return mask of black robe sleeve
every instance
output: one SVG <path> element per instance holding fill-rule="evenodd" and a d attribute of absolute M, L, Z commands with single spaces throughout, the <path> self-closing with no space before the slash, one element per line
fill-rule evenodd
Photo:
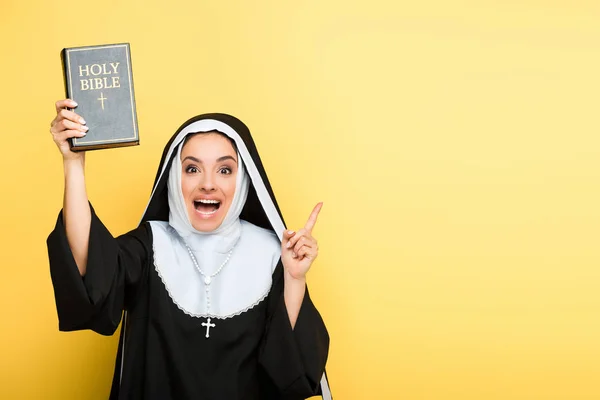
<path fill-rule="evenodd" d="M 320 381 L 323 375 L 328 354 L 329 344 L 329 336 L 321 316 L 312 302 L 307 288 L 294 329 L 291 326 L 284 299 L 284 289 L 283 268 L 280 262 L 275 271 L 272 289 L 268 298 L 267 324 L 263 341 L 260 351 L 259 362 L 283 399 L 302 399 L 321 394 Z"/>
<path fill-rule="evenodd" d="M 126 298 L 126 287 L 129 293 L 141 280 L 149 254 L 149 228 L 144 224 L 132 231 L 115 239 L 100 220 L 90 205 L 92 215 L 90 231 L 86 276 L 81 277 L 67 240 L 62 211 L 59 215 L 56 225 L 47 240 L 51 278 L 53 284 L 59 323 L 59 330 L 66 331 L 89 329 L 104 335 L 113 335 L 121 320 L 122 312 L 126 307 L 130 294 Z"/>

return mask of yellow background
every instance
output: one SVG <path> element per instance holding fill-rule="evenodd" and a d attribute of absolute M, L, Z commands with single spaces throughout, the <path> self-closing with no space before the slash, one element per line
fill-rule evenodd
<path fill-rule="evenodd" d="M 61 2 L 4 0 L 0 3 L 1 79 L 1 175 L 0 388 L 1 399 L 107 399 L 117 337 L 105 338 L 90 332 L 59 333 L 45 245 L 62 202 L 62 164 L 48 131 L 56 100 L 64 96 L 59 53 L 63 47 L 130 41 L 142 146 L 87 154 L 88 194 L 103 220 L 115 235 L 135 227 L 145 206 L 164 143 L 183 121 L 196 114 L 216 111 L 234 114 L 250 125 L 288 225 L 300 227 L 317 201 L 325 201 L 316 230 L 322 252 L 309 277 L 311 292 L 332 335 L 328 371 L 335 399 L 600 399 L 600 278 L 598 245 L 600 224 L 600 54 L 600 6 L 594 1 L 315 1 L 127 1 Z"/>

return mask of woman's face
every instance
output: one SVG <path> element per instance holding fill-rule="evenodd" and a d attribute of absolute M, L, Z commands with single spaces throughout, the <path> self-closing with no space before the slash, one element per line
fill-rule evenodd
<path fill-rule="evenodd" d="M 209 232 L 218 228 L 223 221 L 232 203 L 236 187 L 236 178 L 238 170 L 238 162 L 237 155 L 229 139 L 218 133 L 204 133 L 194 135 L 185 143 L 181 153 L 182 173 L 181 183 L 183 196 L 192 226 L 198 231 Z"/>

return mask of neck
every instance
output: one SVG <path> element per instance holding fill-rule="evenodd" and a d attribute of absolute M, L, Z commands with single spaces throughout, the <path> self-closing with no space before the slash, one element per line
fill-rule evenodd
<path fill-rule="evenodd" d="M 194 229 L 191 230 L 186 227 L 180 227 L 170 219 L 170 223 L 172 230 L 186 242 L 192 250 L 208 252 L 213 251 L 219 253 L 227 253 L 233 248 L 240 238 L 241 232 L 241 224 L 239 219 L 234 220 L 226 226 L 220 226 L 217 230 L 210 232 L 201 232 Z"/>

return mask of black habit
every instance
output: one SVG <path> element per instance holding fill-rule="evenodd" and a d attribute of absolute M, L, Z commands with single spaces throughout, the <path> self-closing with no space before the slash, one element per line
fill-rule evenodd
<path fill-rule="evenodd" d="M 324 372 L 329 349 L 329 336 L 322 319 L 306 291 L 295 328 L 291 327 L 283 296 L 284 287 L 283 266 L 280 259 L 272 275 L 272 285 L 268 295 L 256 305 L 236 316 L 219 321 L 218 333 L 205 338 L 208 327 L 206 319 L 188 315 L 174 303 L 154 266 L 152 231 L 148 221 L 168 221 L 167 178 L 175 148 L 198 122 L 213 121 L 230 127 L 237 135 L 226 132 L 235 142 L 251 177 L 249 193 L 240 218 L 262 228 L 277 232 L 285 224 L 248 128 L 236 118 L 223 114 L 205 114 L 189 119 L 173 136 L 165 148 L 156 177 L 152 195 L 139 227 L 115 239 L 103 224 L 93 208 L 86 275 L 81 277 L 68 244 L 61 212 L 55 227 L 47 241 L 51 274 L 61 332 L 90 329 L 103 335 L 112 335 L 123 321 L 110 399 L 203 400 L 236 400 L 303 399 L 316 395 L 330 396 Z M 247 267 L 253 268 L 250 258 Z"/>

